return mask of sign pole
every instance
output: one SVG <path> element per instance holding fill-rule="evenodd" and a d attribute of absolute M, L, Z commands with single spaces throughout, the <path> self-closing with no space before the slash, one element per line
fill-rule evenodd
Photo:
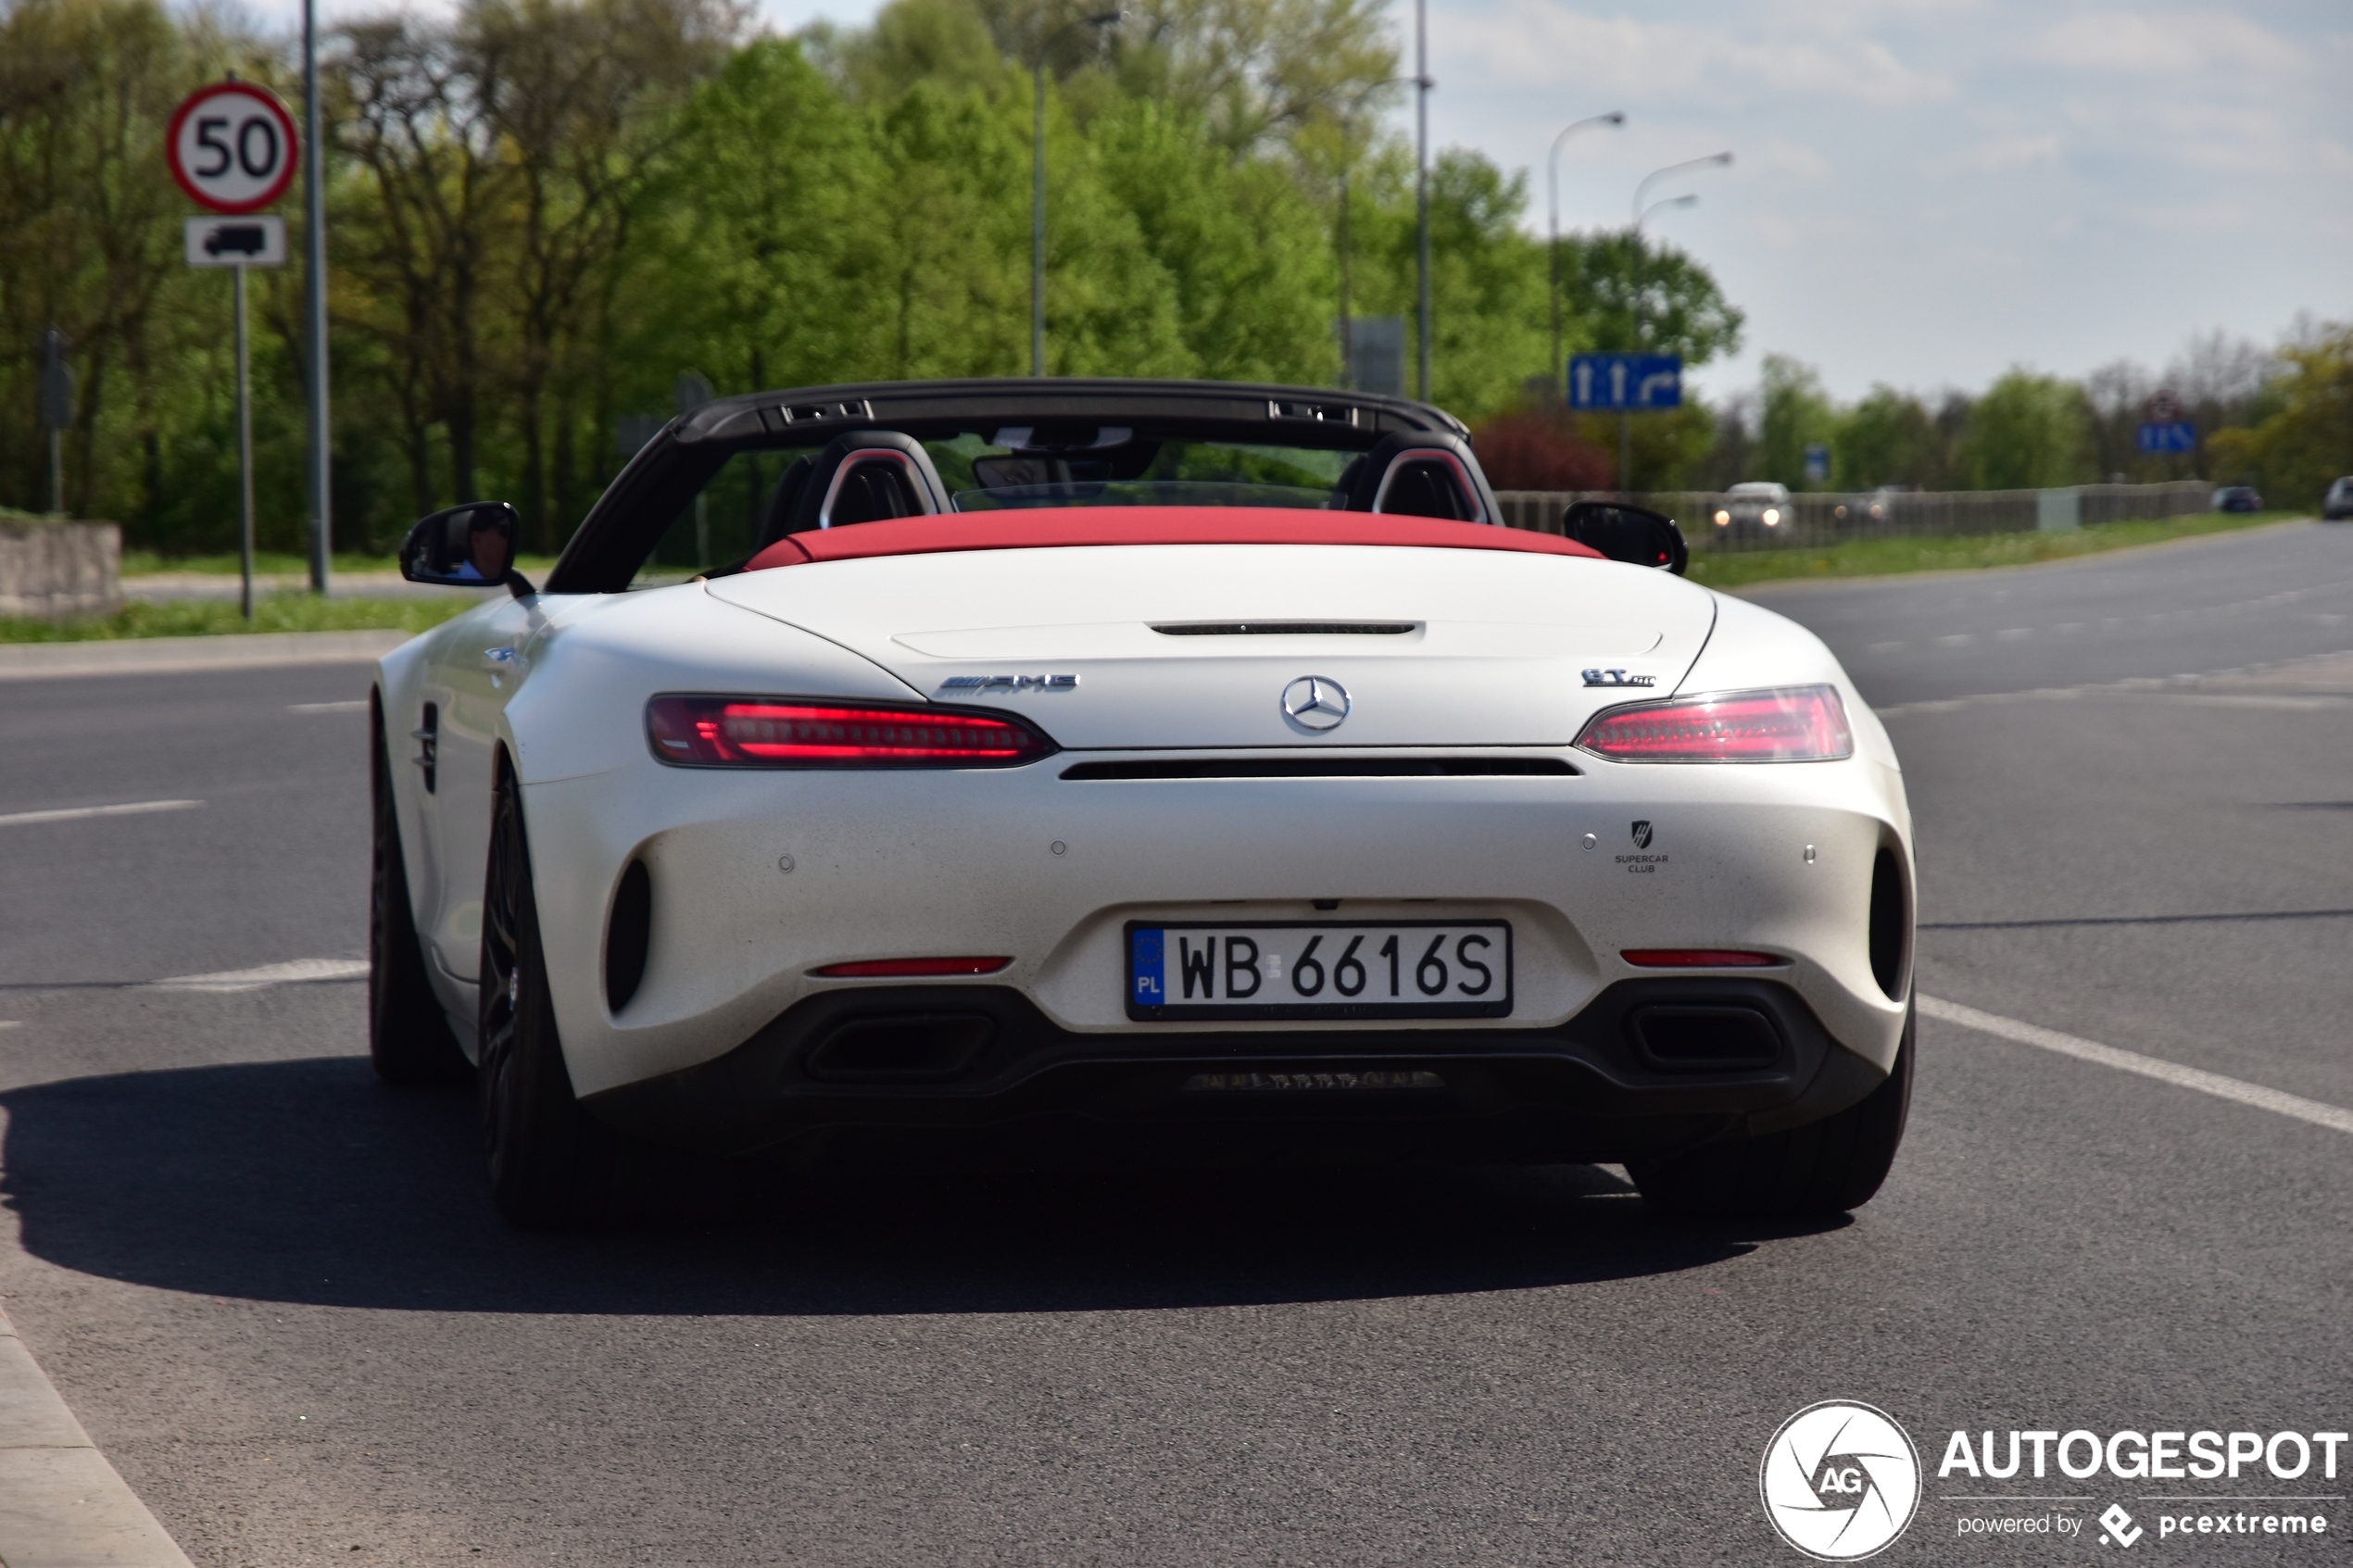
<path fill-rule="evenodd" d="M 1623 494 L 1630 495 L 1630 413 L 1621 408 L 1619 420 L 1620 424 L 1619 460 L 1617 475 L 1617 488 Z"/>
<path fill-rule="evenodd" d="M 233 266 L 235 374 L 241 499 L 241 603 L 244 618 L 250 623 L 254 615 L 254 564 L 255 514 L 248 349 L 246 270 L 243 264 Z"/>
<path fill-rule="evenodd" d="M 325 270 L 325 220 L 321 110 L 317 67 L 315 0 L 304 0 L 303 12 L 305 141 L 309 156 L 305 172 L 306 215 L 306 302 L 308 323 L 309 445 L 312 539 L 310 571 L 312 591 L 323 596 L 328 590 L 332 541 L 331 518 L 331 443 L 328 395 L 327 279 Z"/>

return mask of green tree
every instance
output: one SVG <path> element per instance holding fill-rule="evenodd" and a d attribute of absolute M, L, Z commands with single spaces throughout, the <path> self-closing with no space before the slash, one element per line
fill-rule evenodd
<path fill-rule="evenodd" d="M 1974 403 L 1966 449 L 1971 484 L 1980 489 L 2041 488 L 2083 483 L 2095 477 L 2092 412 L 2082 389 L 2074 383 L 2014 366 Z"/>
<path fill-rule="evenodd" d="M 2319 330 L 2308 343 L 2281 351 L 2292 370 L 2277 386 L 2281 408 L 2253 426 L 2218 431 L 2208 443 L 2216 480 L 2228 483 L 2252 480 L 2261 487 L 2271 504 L 2317 508 L 2328 485 L 2337 476 L 2353 473 L 2353 324 L 2339 323 Z"/>
<path fill-rule="evenodd" d="M 1838 429 L 1837 415 L 1815 369 L 1784 355 L 1768 354 L 1761 366 L 1759 427 L 1755 464 L 1761 478 L 1779 482 L 1795 489 L 1810 487 L 1804 469 L 1807 446 L 1831 442 Z"/>
<path fill-rule="evenodd" d="M 1860 402 L 1836 418 L 1833 437 L 1833 479 L 1838 488 L 1854 491 L 1891 484 L 1939 485 L 1948 467 L 1944 437 L 1928 408 L 1916 396 L 1882 384 L 1876 385 Z"/>

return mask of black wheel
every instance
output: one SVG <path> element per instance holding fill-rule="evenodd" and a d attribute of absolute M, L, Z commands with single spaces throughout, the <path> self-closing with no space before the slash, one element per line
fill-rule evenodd
<path fill-rule="evenodd" d="M 373 817 L 369 990 L 369 1035 L 371 1064 L 381 1081 L 402 1086 L 463 1083 L 472 1073 L 429 982 L 414 921 L 392 787 L 391 760 L 379 703 L 375 711 L 371 742 Z"/>
<path fill-rule="evenodd" d="M 480 1084 L 484 1148 L 494 1202 L 507 1221 L 528 1228 L 586 1224 L 619 1217 L 623 1148 L 622 1135 L 584 1110 L 573 1092 L 563 1058 L 547 983 L 519 787 L 502 759 L 495 789 L 484 903 L 480 981 Z"/>
<path fill-rule="evenodd" d="M 1629 1162 L 1629 1171 L 1646 1201 L 1664 1211 L 1690 1217 L 1768 1216 L 1793 1217 L 1839 1213 L 1859 1207 L 1875 1196 L 1892 1166 L 1907 1121 L 1916 1051 L 1917 1009 L 1908 1014 L 1895 1062 L 1887 1079 L 1860 1102 L 1821 1121 L 1778 1133 L 1725 1139 L 1663 1160 Z"/>

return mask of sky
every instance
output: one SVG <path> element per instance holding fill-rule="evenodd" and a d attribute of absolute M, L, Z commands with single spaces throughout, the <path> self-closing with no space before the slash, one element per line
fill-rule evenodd
<path fill-rule="evenodd" d="M 1467 146 L 1530 177 L 1530 230 L 1546 225 L 1545 152 L 1562 126 L 1589 115 L 1623 109 L 1628 124 L 1571 136 L 1559 159 L 1563 231 L 1628 223 L 1634 188 L 1653 169 L 1726 150 L 1734 161 L 1656 183 L 1650 199 L 1693 194 L 1696 204 L 1655 213 L 1649 226 L 1706 265 L 1748 319 L 1742 352 L 1690 378 L 1711 395 L 1753 385 L 1764 353 L 1784 353 L 1818 368 L 1833 395 L 1852 400 L 1879 382 L 1919 391 L 1980 388 L 2015 364 L 2073 377 L 2121 357 L 2159 368 L 2194 334 L 2219 330 L 2270 345 L 2301 314 L 2353 321 L 2353 6 L 2343 0 L 2249 0 L 2235 6 L 2022 0 L 1688 0 L 1635 6 L 1558 0 L 1429 0 L 1432 147 Z M 760 0 L 765 26 L 790 32 L 818 19 L 861 26 L 879 0 Z M 1414 0 L 1390 0 L 1392 24 L 1409 45 Z M 323 0 L 327 17 L 380 9 L 366 0 Z M 1411 105 L 1401 105 L 1391 123 L 1410 133 Z M 263 0 L 257 19 L 269 19 L 290 0 Z"/>

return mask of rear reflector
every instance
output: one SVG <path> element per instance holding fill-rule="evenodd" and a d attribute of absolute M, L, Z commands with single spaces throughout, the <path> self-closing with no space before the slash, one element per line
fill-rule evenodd
<path fill-rule="evenodd" d="M 655 756 L 664 763 L 692 767 L 800 768 L 933 768 L 1019 766 L 1051 755 L 1059 747 L 1019 719 L 986 711 L 922 705 L 894 706 L 795 698 L 667 694 L 651 698 L 646 710 L 649 742 Z"/>
<path fill-rule="evenodd" d="M 1736 968 L 1778 966 L 1785 964 L 1790 960 L 1774 955 L 1754 951 L 1718 949 L 1626 949 L 1620 954 L 1626 962 L 1640 967 L 1661 968 Z"/>
<path fill-rule="evenodd" d="M 909 958 L 850 961 L 822 967 L 812 972 L 817 976 L 830 978 L 897 978 L 993 974 L 1010 965 L 1010 957 L 952 957 L 949 958 Z"/>
<path fill-rule="evenodd" d="M 1745 761 L 1750 762 L 1809 761 L 1844 759 L 1853 753 L 1853 740 L 1836 688 L 1823 685 L 1720 694 L 1622 707 L 1597 715 L 1576 743 L 1582 749 L 1614 760 L 1660 762 Z"/>

